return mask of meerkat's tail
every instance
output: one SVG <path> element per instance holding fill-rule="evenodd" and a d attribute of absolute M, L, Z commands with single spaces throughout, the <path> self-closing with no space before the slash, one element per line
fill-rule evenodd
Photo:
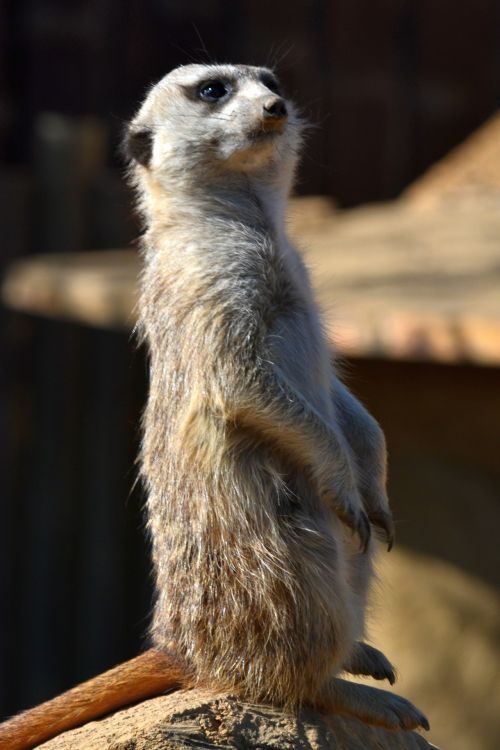
<path fill-rule="evenodd" d="M 53 699 L 13 717 L 0 725 L 0 750 L 27 750 L 63 732 L 100 717 L 112 711 L 143 699 L 157 695 L 169 689 L 177 689 L 188 684 L 187 672 L 173 655 L 156 650 L 150 649 L 142 654 L 69 690 Z"/>

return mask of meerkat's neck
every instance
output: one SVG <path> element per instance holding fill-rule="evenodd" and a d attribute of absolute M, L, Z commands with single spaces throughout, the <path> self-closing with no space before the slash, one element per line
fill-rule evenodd
<path fill-rule="evenodd" d="M 288 186 L 283 187 L 272 183 L 256 180 L 252 186 L 252 192 L 255 194 L 265 216 L 270 225 L 275 236 L 279 239 L 285 235 L 285 220 L 289 194 L 289 190 Z"/>
<path fill-rule="evenodd" d="M 175 192 L 151 179 L 146 181 L 145 192 L 142 203 L 145 208 L 146 218 L 150 229 L 165 226 L 189 226 L 194 231 L 197 226 L 202 226 L 216 218 L 252 228 L 257 226 L 269 232 L 278 241 L 285 236 L 285 218 L 290 188 L 288 183 L 259 176 L 237 175 L 230 175 L 225 179 L 214 179 L 201 183 L 177 184 Z"/>

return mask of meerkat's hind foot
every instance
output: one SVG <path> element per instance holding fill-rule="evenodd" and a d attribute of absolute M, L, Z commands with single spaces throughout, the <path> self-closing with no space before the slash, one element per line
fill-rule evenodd
<path fill-rule="evenodd" d="M 363 642 L 357 642 L 347 661 L 343 666 L 344 671 L 354 675 L 370 676 L 377 680 L 382 680 L 387 679 L 392 686 L 396 680 L 396 672 L 394 667 L 383 653 L 377 649 Z"/>
<path fill-rule="evenodd" d="M 412 730 L 420 728 L 429 730 L 429 723 L 425 715 L 406 699 L 390 692 L 351 682 L 339 678 L 335 678 L 329 682 L 327 689 L 327 696 L 324 705 L 318 706 L 321 710 L 326 710 L 337 713 L 350 715 L 368 724 L 380 726 L 392 730 Z"/>

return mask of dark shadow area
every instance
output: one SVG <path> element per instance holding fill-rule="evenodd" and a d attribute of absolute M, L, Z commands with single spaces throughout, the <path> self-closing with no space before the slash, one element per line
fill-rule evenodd
<path fill-rule="evenodd" d="M 500 72 L 498 34 L 500 7 L 498 0 L 458 5 L 451 0 L 442 0 L 439 4 L 410 1 L 378 4 L 345 0 L 294 3 L 292 14 L 284 1 L 274 3 L 216 0 L 208 2 L 168 3 L 151 0 L 73 2 L 69 4 L 54 0 L 29 0 L 5 3 L 0 11 L 1 43 L 0 109 L 5 113 L 0 122 L 0 159 L 10 166 L 30 166 L 44 157 L 36 143 L 47 112 L 75 119 L 96 118 L 106 133 L 106 166 L 118 166 L 116 151 L 124 123 L 135 110 L 149 85 L 179 63 L 219 61 L 275 65 L 288 92 L 295 97 L 313 126 L 299 184 L 299 192 L 329 194 L 344 206 L 391 198 L 475 129 L 497 108 Z"/>
<path fill-rule="evenodd" d="M 1 594 L 2 604 L 0 660 L 2 676 L 0 695 L 2 716 L 40 701 L 137 653 L 146 640 L 150 606 L 150 563 L 143 525 L 141 488 L 136 482 L 135 458 L 138 450 L 140 414 L 146 391 L 146 369 L 143 357 L 127 335 L 20 316 L 9 317 L 14 340 L 6 339 L 11 373 L 7 385 L 10 395 L 5 422 L 9 438 L 3 475 L 4 499 L 0 528 Z"/>

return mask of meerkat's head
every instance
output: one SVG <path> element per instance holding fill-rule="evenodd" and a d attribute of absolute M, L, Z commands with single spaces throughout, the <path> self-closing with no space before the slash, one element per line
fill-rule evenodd
<path fill-rule="evenodd" d="M 294 106 L 283 94 L 275 74 L 267 68 L 238 65 L 211 65 L 193 64 L 176 68 L 151 89 L 140 110 L 129 126 L 126 138 L 126 150 L 132 162 L 144 176 L 148 172 L 164 185 L 175 185 L 181 176 L 190 175 L 196 180 L 213 180 L 215 174 L 224 180 L 237 173 L 279 175 L 291 178 L 299 146 L 301 125 Z"/>

